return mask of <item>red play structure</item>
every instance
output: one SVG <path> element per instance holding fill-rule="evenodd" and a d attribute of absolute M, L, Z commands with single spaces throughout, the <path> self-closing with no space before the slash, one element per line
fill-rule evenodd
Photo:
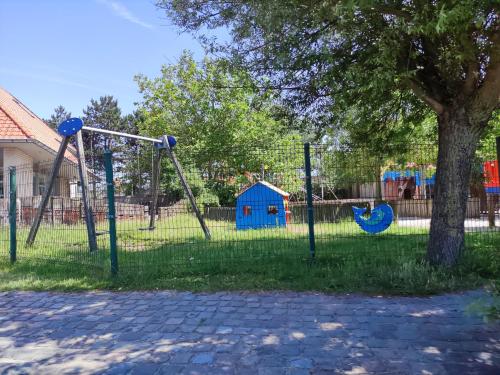
<path fill-rule="evenodd" d="M 483 167 L 484 172 L 485 180 L 484 186 L 487 194 L 500 194 L 500 185 L 499 168 L 499 164 L 497 160 L 492 160 L 484 162 Z"/>

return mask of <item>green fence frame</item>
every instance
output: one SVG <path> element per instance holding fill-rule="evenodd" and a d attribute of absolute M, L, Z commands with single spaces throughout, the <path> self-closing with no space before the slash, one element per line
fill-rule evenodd
<path fill-rule="evenodd" d="M 315 259 L 315 244 L 314 221 L 314 212 L 313 201 L 312 182 L 311 171 L 310 148 L 310 144 L 305 142 L 304 147 L 304 156 L 306 193 L 308 220 L 308 224 L 310 255 L 311 259 Z"/>
<path fill-rule="evenodd" d="M 15 263 L 17 259 L 17 232 L 16 228 L 17 218 L 17 194 L 16 171 L 16 167 L 9 167 L 9 228 L 10 236 L 9 234 L 10 243 L 9 250 L 11 263 Z"/>
<path fill-rule="evenodd" d="M 109 148 L 104 151 L 104 156 L 106 176 L 107 195 L 108 203 L 108 215 L 109 229 L 110 251 L 111 273 L 114 277 L 118 272 L 117 237 L 116 232 L 116 222 L 115 201 L 114 182 L 112 160 L 112 152 Z"/>

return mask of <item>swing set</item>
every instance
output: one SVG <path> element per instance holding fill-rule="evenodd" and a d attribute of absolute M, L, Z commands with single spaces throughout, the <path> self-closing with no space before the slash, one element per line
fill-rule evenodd
<path fill-rule="evenodd" d="M 173 164 L 183 189 L 189 200 L 192 208 L 197 218 L 207 240 L 211 240 L 211 234 L 197 205 L 193 194 L 180 164 L 173 150 L 177 142 L 173 136 L 164 135 L 159 139 L 85 126 L 80 118 L 70 118 L 59 125 L 57 131 L 63 137 L 54 161 L 47 186 L 37 211 L 26 242 L 26 246 L 31 246 L 34 242 L 47 206 L 66 151 L 71 137 L 74 136 L 76 141 L 76 154 L 78 161 L 78 172 L 81 185 L 81 190 L 84 212 L 84 216 L 87 232 L 90 252 L 97 250 L 97 236 L 105 233 L 96 233 L 94 218 L 90 200 L 88 179 L 83 142 L 82 131 L 94 132 L 109 135 L 151 142 L 155 149 L 152 172 L 151 194 L 152 198 L 150 210 L 149 226 L 145 228 L 139 228 L 139 230 L 155 230 L 155 225 L 161 167 L 162 151 L 164 150 Z"/>

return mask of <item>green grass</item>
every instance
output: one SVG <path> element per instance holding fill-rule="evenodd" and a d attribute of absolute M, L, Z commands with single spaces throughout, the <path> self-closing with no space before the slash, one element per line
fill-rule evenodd
<path fill-rule="evenodd" d="M 0 290 L 93 290 L 98 289 L 131 290 L 172 289 L 201 291 L 230 290 L 289 290 L 335 292 L 356 292 L 374 294 L 423 295 L 478 287 L 490 281 L 500 279 L 500 232 L 467 233 L 467 249 L 459 265 L 451 270 L 429 266 L 425 261 L 427 229 L 400 227 L 395 224 L 387 231 L 375 236 L 364 233 L 351 221 L 316 225 L 317 242 L 316 259 L 310 263 L 306 224 L 294 224 L 285 229 L 236 231 L 232 222 L 209 222 L 213 240 L 206 242 L 195 219 L 187 215 L 179 215 L 170 219 L 161 221 L 154 232 L 137 230 L 146 226 L 146 222 L 118 221 L 119 253 L 119 275 L 115 279 L 109 276 L 109 248 L 107 236 L 99 236 L 99 252 L 92 254 L 86 249 L 86 233 L 83 225 L 42 227 L 35 246 L 27 248 L 23 245 L 29 228 L 18 229 L 18 262 L 12 266 L 8 260 L 7 230 L 0 230 L 0 249 L 6 255 L 0 258 Z M 100 230 L 106 229 L 105 223 L 99 223 Z"/>

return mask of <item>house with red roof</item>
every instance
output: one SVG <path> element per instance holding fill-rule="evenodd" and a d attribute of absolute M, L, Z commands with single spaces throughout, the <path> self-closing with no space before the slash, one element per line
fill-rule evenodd
<path fill-rule="evenodd" d="M 40 197 L 46 189 L 52 164 L 60 144 L 62 137 L 28 108 L 18 99 L 0 86 L 0 199 L 8 198 L 9 184 L 9 167 L 15 166 L 17 173 L 17 198 Z M 76 167 L 77 163 L 76 151 L 73 147 L 69 146 L 60 172 L 54 187 L 53 196 L 70 197 L 70 183 L 76 181 L 78 176 Z"/>

